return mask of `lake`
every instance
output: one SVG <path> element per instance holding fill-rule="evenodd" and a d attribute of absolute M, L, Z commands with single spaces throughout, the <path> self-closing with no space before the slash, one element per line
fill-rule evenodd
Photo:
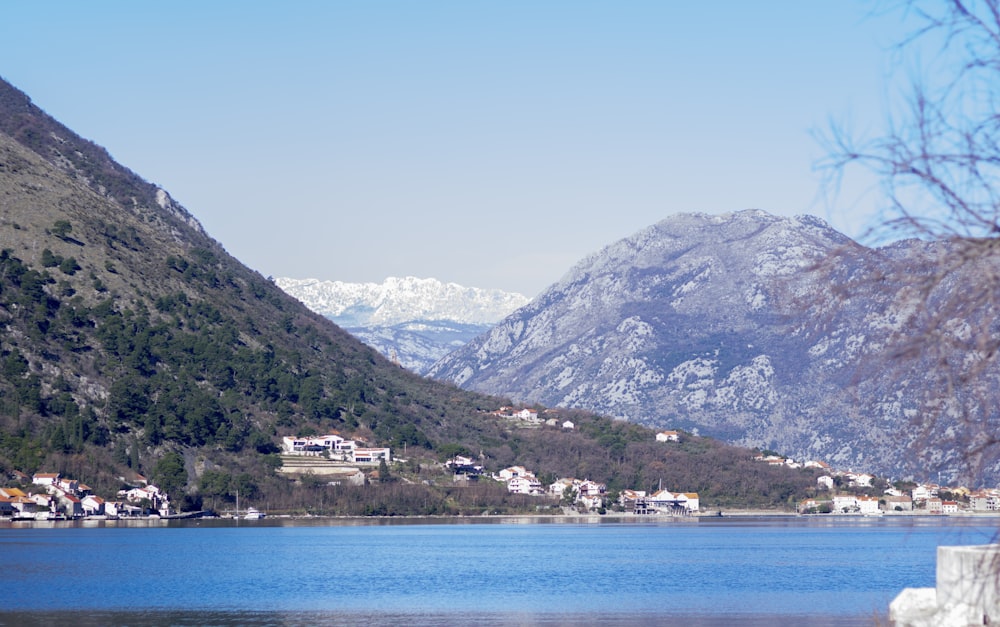
<path fill-rule="evenodd" d="M 448 625 L 612 625 L 663 624 L 716 626 L 739 621 L 746 624 L 872 625 L 887 614 L 889 601 L 903 588 L 934 586 L 936 546 L 993 542 L 1000 518 L 826 517 L 695 518 L 651 521 L 594 518 L 581 522 L 556 522 L 529 518 L 476 521 L 283 519 L 124 523 L 56 523 L 1 527 L 3 602 L 0 623 L 39 624 L 68 621 L 81 625 L 119 624 Z"/>

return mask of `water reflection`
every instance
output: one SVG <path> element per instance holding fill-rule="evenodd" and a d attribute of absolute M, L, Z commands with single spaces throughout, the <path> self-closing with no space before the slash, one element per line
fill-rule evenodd
<path fill-rule="evenodd" d="M 373 627 L 405 625 L 409 627 L 451 627 L 455 625 L 474 625 L 481 627 L 729 627 L 736 624 L 742 627 L 772 627 L 776 625 L 809 625 L 813 627 L 869 627 L 886 623 L 886 617 L 877 615 L 841 616 L 828 617 L 750 614 L 712 616 L 635 613 L 480 613 L 278 612 L 207 611 L 203 612 L 177 611 L 91 612 L 0 612 L 2 623 L 29 627 L 71 624 L 82 627 L 104 627 L 108 625 L 124 625 L 144 627 L 188 626 L 247 627 L 279 626 L 286 627 L 354 627 L 358 625 Z"/>

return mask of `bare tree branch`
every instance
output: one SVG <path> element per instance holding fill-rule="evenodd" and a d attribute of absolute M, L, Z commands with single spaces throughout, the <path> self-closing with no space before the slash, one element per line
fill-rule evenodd
<path fill-rule="evenodd" d="M 827 193 L 835 193 L 855 166 L 877 177 L 884 202 L 877 224 L 865 237 L 883 241 L 914 237 L 927 243 L 924 253 L 895 256 L 887 252 L 833 288 L 825 302 L 807 304 L 811 309 L 832 311 L 852 306 L 852 300 L 877 289 L 891 298 L 893 315 L 901 316 L 900 332 L 891 335 L 885 344 L 862 353 L 857 366 L 857 378 L 890 372 L 901 388 L 922 390 L 924 395 L 913 424 L 920 432 L 917 443 L 946 443 L 962 453 L 967 472 L 974 476 L 984 465 L 1000 463 L 1000 326 L 997 315 L 1000 310 L 1000 107 L 1000 0 L 907 0 L 880 5 L 918 25 L 895 49 L 901 60 L 918 48 L 937 50 L 921 79 L 912 81 L 903 107 L 891 112 L 891 123 L 883 136 L 861 140 L 834 123 L 819 139 L 828 156 L 819 163 Z M 816 267 L 824 276 L 842 275 L 844 262 L 860 258 L 856 249 L 846 249 Z"/>

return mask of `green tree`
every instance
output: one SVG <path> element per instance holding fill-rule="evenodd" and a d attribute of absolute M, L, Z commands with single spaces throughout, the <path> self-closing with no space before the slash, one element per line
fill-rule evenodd
<path fill-rule="evenodd" d="M 72 226 L 70 222 L 66 220 L 56 220 L 49 231 L 55 236 L 61 239 L 66 239 L 72 230 Z"/>
<path fill-rule="evenodd" d="M 74 257 L 68 257 L 63 259 L 59 265 L 60 271 L 68 275 L 73 275 L 82 268 Z"/>
<path fill-rule="evenodd" d="M 63 258 L 54 254 L 50 249 L 43 249 L 40 261 L 44 267 L 49 268 L 57 266 L 63 261 Z"/>
<path fill-rule="evenodd" d="M 187 473 L 183 455 L 177 452 L 167 452 L 157 463 L 153 472 L 154 482 L 175 502 L 179 503 L 185 491 L 187 483 Z"/>
<path fill-rule="evenodd" d="M 392 482 L 396 479 L 390 475 L 390 471 L 388 465 L 384 459 L 380 459 L 378 473 L 379 471 L 379 483 L 388 483 Z"/>

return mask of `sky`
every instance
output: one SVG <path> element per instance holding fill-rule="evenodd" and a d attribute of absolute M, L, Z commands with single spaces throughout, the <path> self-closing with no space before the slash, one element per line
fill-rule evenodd
<path fill-rule="evenodd" d="M 414 276 L 536 295 L 588 254 L 678 212 L 720 214 L 754 207 L 783 216 L 815 214 L 849 236 L 860 237 L 872 221 L 879 199 L 867 191 L 872 181 L 846 181 L 838 196 L 823 193 L 819 135 L 834 121 L 862 135 L 883 129 L 893 70 L 891 48 L 906 32 L 895 15 L 871 15 L 871 3 L 858 0 L 678 1 L 503 0 L 389 0 L 96 2 L 44 1 L 0 3 L 0 76 L 29 95 L 35 104 L 88 140 L 104 146 L 116 160 L 169 192 L 234 256 L 266 276 L 379 283 L 388 276 Z"/>

